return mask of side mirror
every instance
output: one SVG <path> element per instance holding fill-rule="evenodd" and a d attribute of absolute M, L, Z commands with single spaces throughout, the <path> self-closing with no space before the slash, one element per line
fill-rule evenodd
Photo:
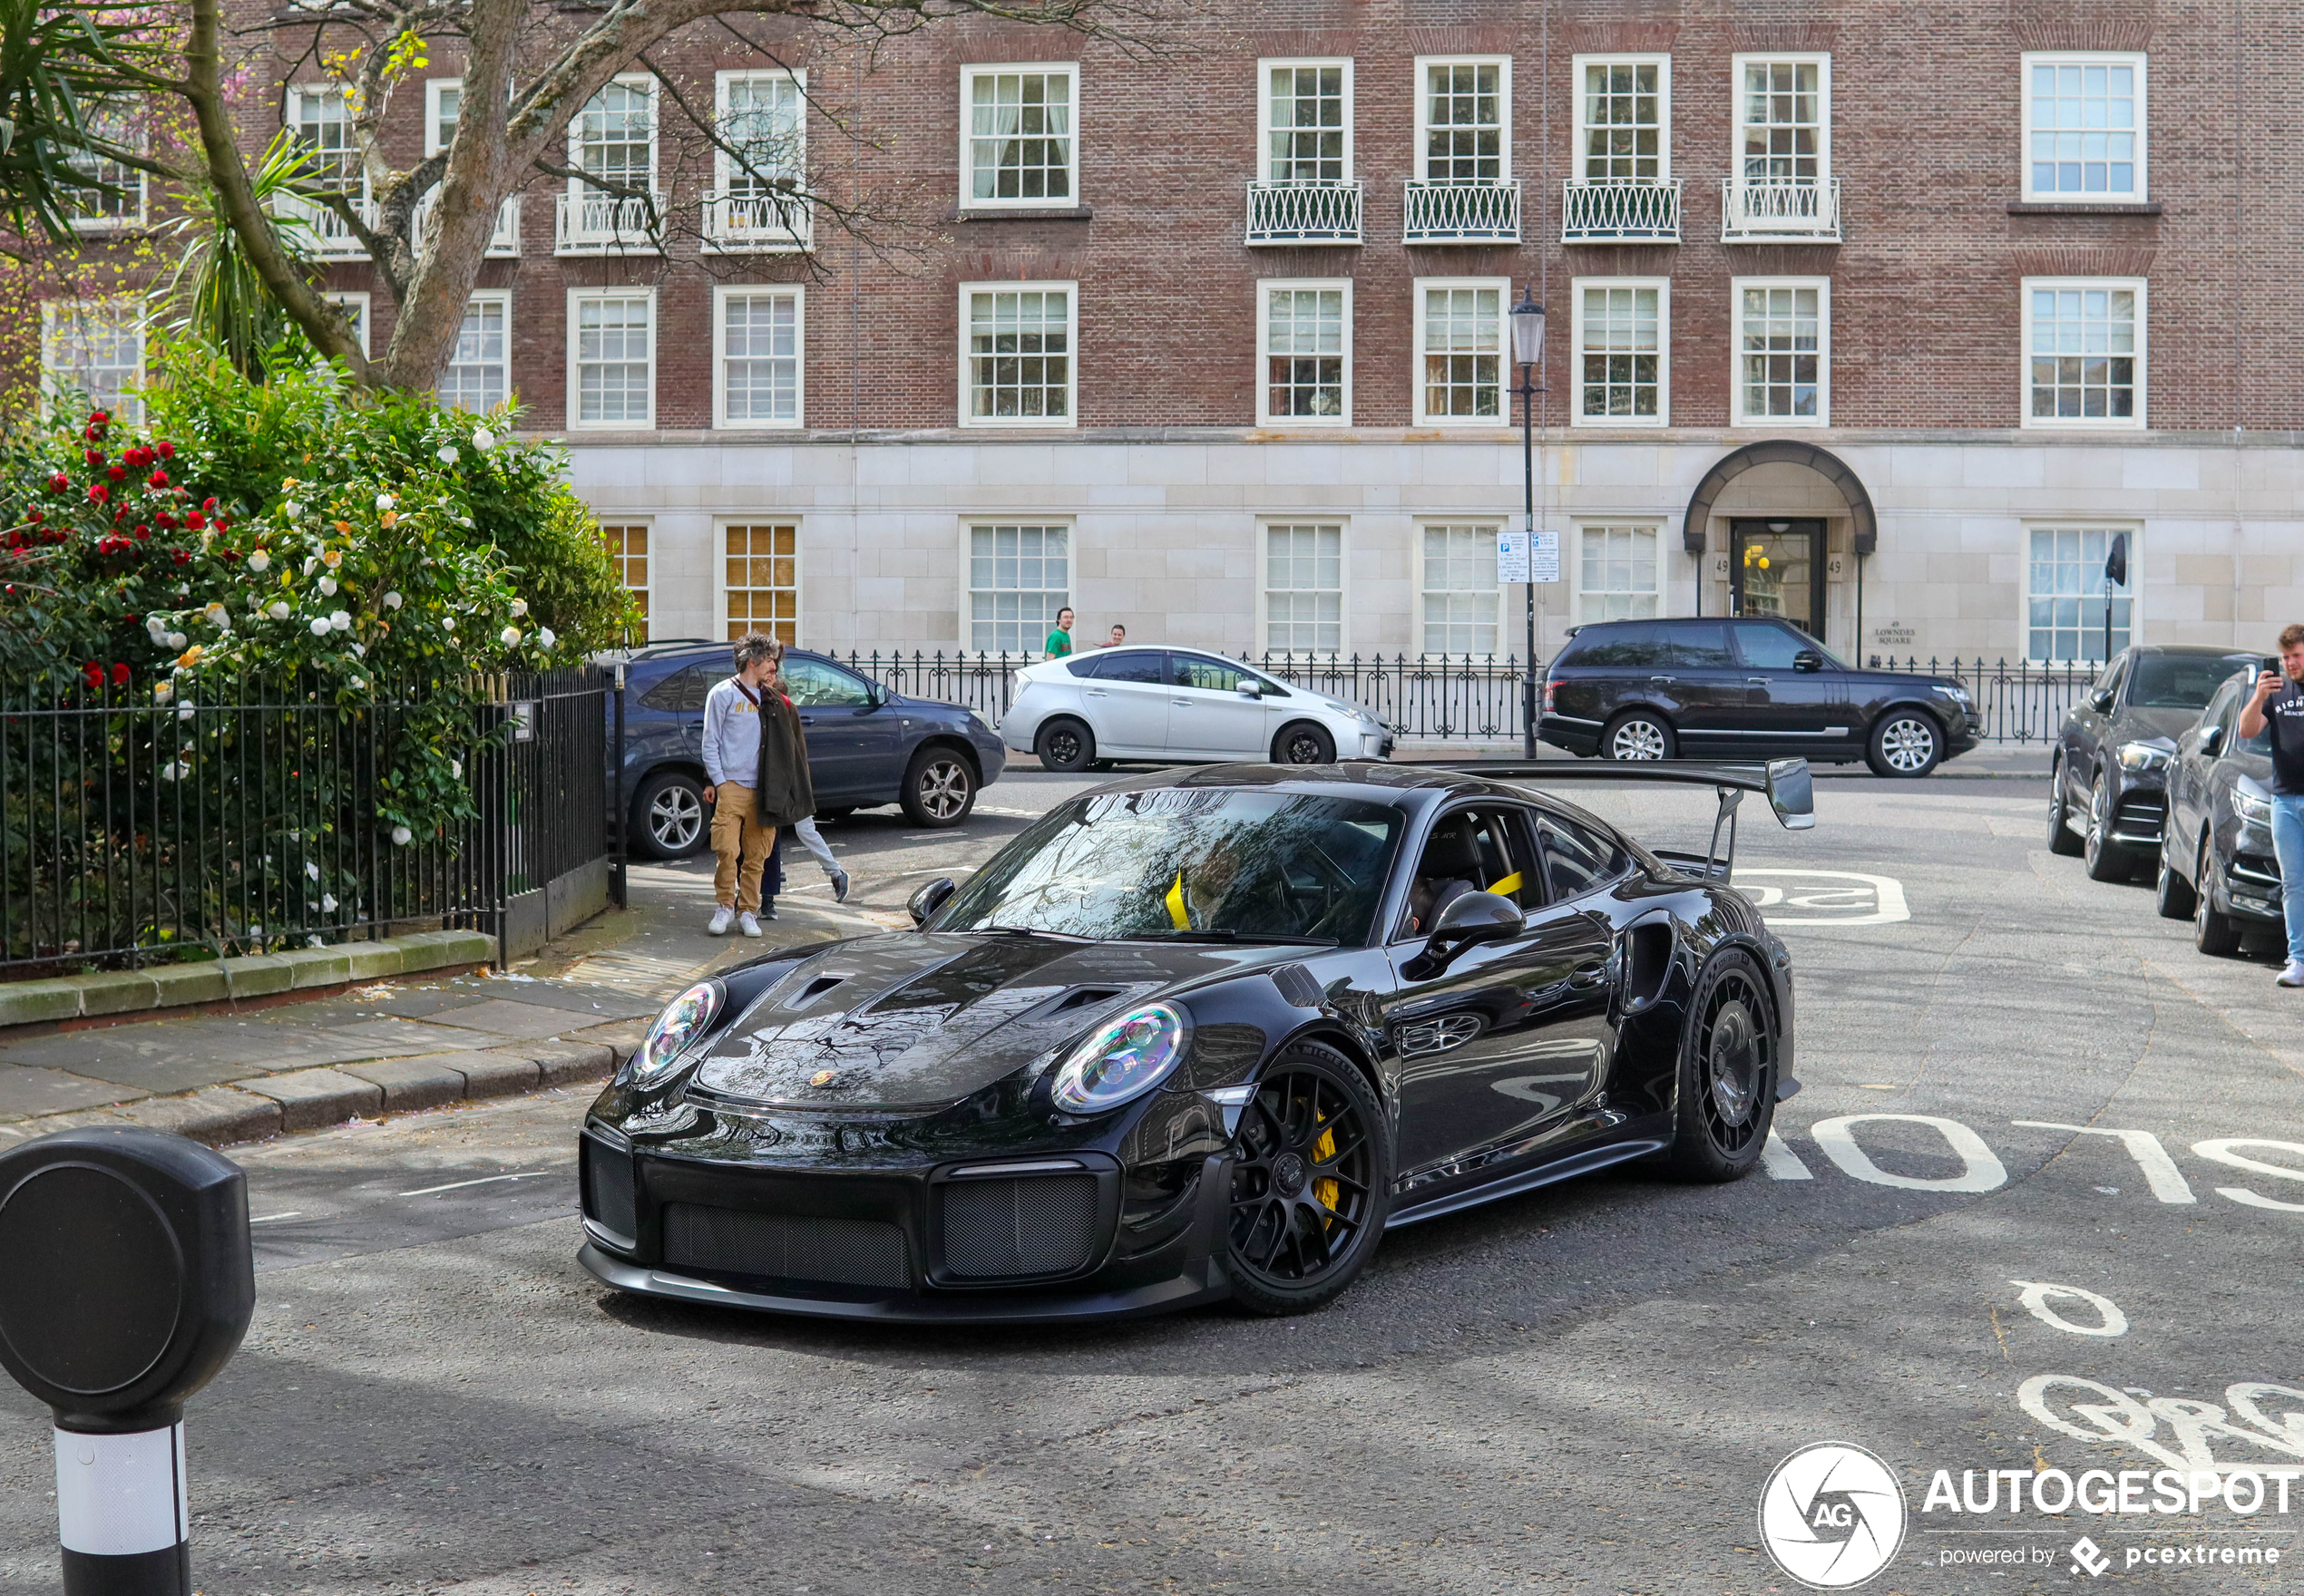
<path fill-rule="evenodd" d="M 918 888 L 908 901 L 908 911 L 915 927 L 923 925 L 944 906 L 956 890 L 956 885 L 950 878 L 939 877 Z"/>
<path fill-rule="evenodd" d="M 1240 697 L 1250 699 L 1260 699 L 1262 693 L 1260 686 L 1253 679 L 1245 679 L 1236 685 L 1235 691 Z"/>
<path fill-rule="evenodd" d="M 2089 701 L 2093 708 L 2101 713 L 2110 711 L 2114 703 L 2114 695 L 2111 689 L 2103 689 L 2092 695 Z"/>
<path fill-rule="evenodd" d="M 1820 653 L 1811 649 L 1803 649 L 1797 652 L 1793 658 L 1793 667 L 1796 672 L 1806 673 L 1821 672 L 1823 667 L 1823 658 Z"/>
<path fill-rule="evenodd" d="M 876 709 L 884 706 L 889 700 L 888 690 L 879 682 L 866 682 L 866 708 Z"/>
<path fill-rule="evenodd" d="M 2212 755 L 2221 749 L 2223 739 L 2223 727 L 2220 725 L 2211 725 L 2201 728 L 2197 746 L 2201 754 Z"/>
<path fill-rule="evenodd" d="M 1494 892 L 1476 891 L 1462 894 L 1447 905 L 1437 920 L 1420 960 L 1426 973 L 1436 973 L 1472 946 L 1518 937 L 1526 927 L 1524 912 L 1508 899 Z"/>

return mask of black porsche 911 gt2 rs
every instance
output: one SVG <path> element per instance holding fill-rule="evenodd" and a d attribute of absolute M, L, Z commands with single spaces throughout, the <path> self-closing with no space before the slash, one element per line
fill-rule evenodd
<path fill-rule="evenodd" d="M 1642 1156 L 1694 1180 L 1736 1179 L 1757 1163 L 1793 1060 L 1790 956 L 1728 880 L 1736 800 L 1761 791 L 1787 828 L 1813 825 L 1806 764 L 1790 759 L 1767 765 L 1226 766 L 1114 783 L 1061 804 L 1023 832 L 961 888 L 939 880 L 913 897 L 916 929 L 781 950 L 683 992 L 591 1108 L 581 1141 L 584 1267 L 612 1288 L 676 1299 L 844 1319 L 999 1321 L 1136 1315 L 1227 1297 L 1264 1314 L 1315 1309 L 1352 1281 L 1386 1230 Z M 1722 799 L 1711 854 L 1658 854 L 1559 798 L 1504 778 L 1700 783 Z"/>

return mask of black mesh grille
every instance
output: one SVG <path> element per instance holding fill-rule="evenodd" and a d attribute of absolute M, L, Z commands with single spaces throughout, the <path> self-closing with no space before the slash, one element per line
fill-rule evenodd
<path fill-rule="evenodd" d="M 904 1240 L 901 1228 L 888 1222 L 762 1212 L 674 1202 L 664 1211 L 666 1267 L 846 1285 L 900 1288 L 910 1284 Z"/>
<path fill-rule="evenodd" d="M 629 1241 L 637 1236 L 637 1225 L 633 1163 L 630 1154 L 588 1138 L 584 1147 L 583 1203 L 585 1214 L 608 1231 Z"/>
<path fill-rule="evenodd" d="M 1098 1194 L 1095 1176 L 1085 1173 L 951 1182 L 940 1187 L 945 1264 L 954 1277 L 989 1279 L 1069 1273 L 1084 1267 L 1094 1254 Z"/>

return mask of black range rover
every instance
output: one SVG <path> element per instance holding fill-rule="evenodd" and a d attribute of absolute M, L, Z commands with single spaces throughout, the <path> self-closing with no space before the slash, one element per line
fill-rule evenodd
<path fill-rule="evenodd" d="M 1752 759 L 1798 755 L 1821 763 L 1866 762 L 1881 776 L 1918 777 L 1975 744 L 1981 726 L 1975 703 L 1967 687 L 1950 678 L 1849 667 L 1789 623 L 1772 618 L 1692 618 L 1600 622 L 1577 628 L 1546 672 L 1538 734 L 1544 741 L 1579 755 L 1638 760 L 1705 756 Z"/>

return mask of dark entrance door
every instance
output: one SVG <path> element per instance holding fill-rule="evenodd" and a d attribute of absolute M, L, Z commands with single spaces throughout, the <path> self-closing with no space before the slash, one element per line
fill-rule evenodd
<path fill-rule="evenodd" d="M 1824 631 L 1825 602 L 1824 522 L 1815 519 L 1772 518 L 1732 521 L 1731 586 L 1735 615 L 1782 618 L 1821 641 Z"/>

